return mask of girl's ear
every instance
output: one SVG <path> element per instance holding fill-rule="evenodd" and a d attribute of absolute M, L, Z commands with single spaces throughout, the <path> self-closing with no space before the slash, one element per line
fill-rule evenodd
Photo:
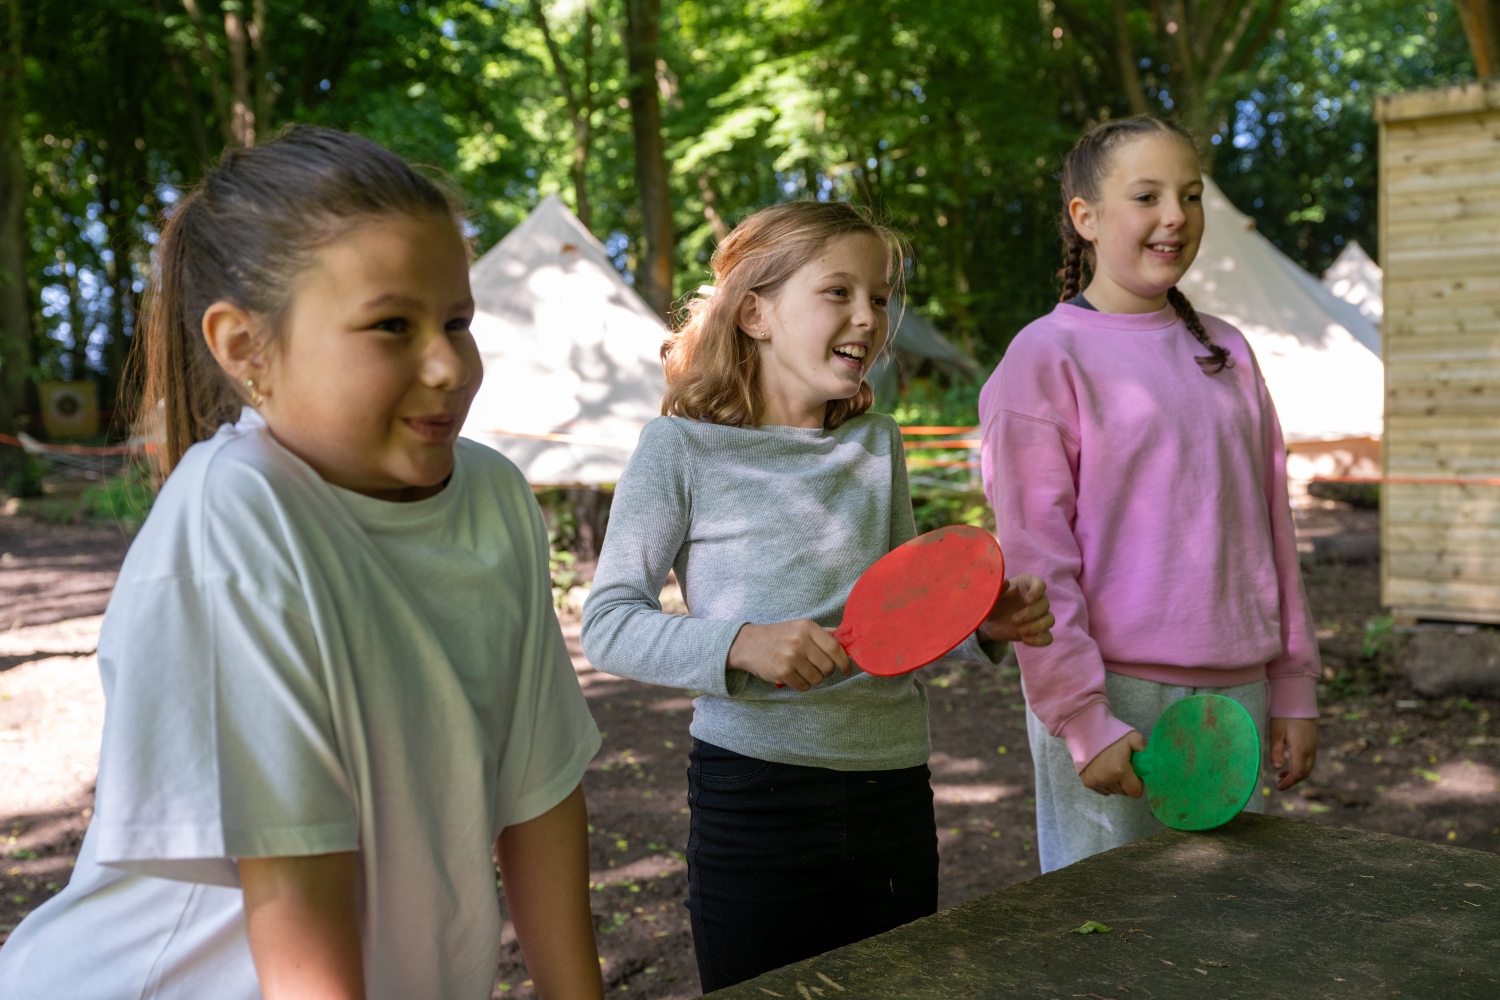
<path fill-rule="evenodd" d="M 770 332 L 767 315 L 768 302 L 756 292 L 752 291 L 746 294 L 740 305 L 737 315 L 737 326 L 756 340 L 765 340 L 769 338 Z"/>
<path fill-rule="evenodd" d="M 1084 240 L 1090 243 L 1097 243 L 1097 212 L 1093 205 L 1083 198 L 1075 196 L 1068 204 L 1067 209 L 1075 230 Z"/>
<path fill-rule="evenodd" d="M 221 300 L 210 305 L 203 315 L 202 331 L 206 344 L 220 366 L 237 384 L 251 378 L 264 392 L 264 381 L 268 373 L 256 324 L 253 317 L 247 311 L 231 302 Z"/>

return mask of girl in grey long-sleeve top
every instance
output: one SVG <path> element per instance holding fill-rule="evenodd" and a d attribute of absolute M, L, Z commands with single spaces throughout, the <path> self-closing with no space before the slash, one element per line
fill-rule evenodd
<path fill-rule="evenodd" d="M 652 683 L 697 689 L 690 771 L 689 904 L 703 989 L 712 991 L 935 911 L 937 862 L 924 689 L 913 675 L 885 679 L 860 672 L 827 631 L 840 623 L 849 591 L 864 569 L 915 534 L 900 430 L 888 416 L 866 412 L 873 396 L 863 376 L 886 342 L 892 275 L 900 276 L 900 243 L 895 234 L 847 204 L 801 202 L 767 209 L 742 223 L 715 252 L 716 294 L 698 302 L 665 353 L 668 387 L 663 416 L 648 424 L 616 491 L 609 528 L 584 616 L 583 651 L 600 670 Z M 1012 580 L 970 646 L 981 640 L 1047 643 L 1051 621 L 1041 580 Z M 690 611 L 686 617 L 662 613 L 657 595 L 674 567 Z"/>

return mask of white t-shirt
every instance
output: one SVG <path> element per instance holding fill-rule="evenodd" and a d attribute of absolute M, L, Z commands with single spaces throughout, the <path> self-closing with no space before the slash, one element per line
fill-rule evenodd
<path fill-rule="evenodd" d="M 107 706 L 95 811 L 69 887 L 23 921 L 0 952 L 0 997 L 43 1000 L 257 1000 L 261 995 L 246 939 L 235 858 L 360 851 L 363 874 L 359 900 L 367 991 L 371 1000 L 486 1000 L 492 995 L 501 931 L 491 847 L 502 828 L 542 815 L 573 791 L 600 744 L 551 607 L 547 538 L 539 511 L 519 471 L 497 452 L 463 439 L 457 444 L 455 474 L 439 495 L 413 503 L 387 503 L 333 487 L 273 440 L 259 416 L 247 408 L 238 424 L 191 448 L 167 483 L 125 561 L 100 634 L 99 659 Z"/>

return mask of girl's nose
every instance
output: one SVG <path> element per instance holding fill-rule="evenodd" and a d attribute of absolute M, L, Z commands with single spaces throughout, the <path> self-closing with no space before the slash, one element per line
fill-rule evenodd
<path fill-rule="evenodd" d="M 1177 228 L 1184 224 L 1187 213 L 1180 202 L 1164 198 L 1164 208 L 1162 223 L 1171 228 Z"/>
<path fill-rule="evenodd" d="M 465 385 L 473 376 L 470 365 L 463 355 L 458 352 L 449 336 L 442 330 L 429 338 L 423 349 L 420 362 L 419 377 L 423 385 L 446 392 L 455 390 Z"/>

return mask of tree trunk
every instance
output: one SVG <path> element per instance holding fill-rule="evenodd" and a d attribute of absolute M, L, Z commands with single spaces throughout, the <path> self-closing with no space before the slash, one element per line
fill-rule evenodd
<path fill-rule="evenodd" d="M 656 76 L 661 0 L 626 0 L 626 32 L 627 66 L 630 79 L 628 98 L 632 116 L 636 178 L 642 217 L 641 245 L 635 287 L 647 303 L 666 320 L 669 315 L 673 294 L 675 236 L 661 128 L 661 116 Z"/>
<path fill-rule="evenodd" d="M 1477 74 L 1481 79 L 1500 76 L 1500 0 L 1454 0 L 1472 52 Z"/>
<path fill-rule="evenodd" d="M 730 231 L 728 226 L 718 211 L 717 206 L 718 199 L 711 182 L 706 174 L 700 174 L 697 181 L 704 206 L 703 210 L 705 218 L 709 222 L 716 244 L 723 241 Z"/>
<path fill-rule="evenodd" d="M 266 42 L 266 0 L 254 0 L 252 18 L 249 28 L 249 40 L 253 55 L 255 101 L 253 115 L 255 132 L 260 139 L 269 138 L 272 117 L 271 111 L 275 96 L 270 75 L 269 49 Z"/>
<path fill-rule="evenodd" d="M 209 77 L 215 107 L 226 144 L 232 146 L 239 145 L 234 128 L 234 118 L 230 103 L 225 93 L 222 76 L 207 39 L 207 32 L 197 0 L 181 0 L 193 24 L 196 41 L 196 56 L 201 68 Z"/>
<path fill-rule="evenodd" d="M 169 68 L 183 95 L 185 108 L 194 142 L 194 147 L 202 164 L 207 165 L 211 157 L 205 128 L 196 90 L 191 83 L 175 48 L 169 43 L 164 42 L 163 47 Z M 153 10 L 158 28 L 165 26 L 165 16 L 160 0 L 153 0 Z"/>
<path fill-rule="evenodd" d="M 1149 114 L 1149 107 L 1140 78 L 1136 55 L 1130 32 L 1126 0 L 1112 0 L 1115 32 L 1116 58 L 1122 85 L 1134 115 Z"/>
<path fill-rule="evenodd" d="M 127 302 L 123 295 L 130 287 L 128 280 L 122 282 L 122 276 L 129 273 L 129 244 L 127 227 L 121 211 L 111 208 L 112 204 L 124 209 L 123 200 L 117 196 L 125 192 L 116 190 L 115 164 L 108 158 L 100 172 L 97 190 L 102 211 L 99 219 L 106 228 L 106 242 L 111 258 L 105 265 L 105 275 L 110 294 L 107 322 L 108 339 L 105 344 L 103 374 L 99 388 L 100 410 L 118 410 L 120 380 L 127 346 L 125 336 Z"/>
<path fill-rule="evenodd" d="M 70 260 L 60 246 L 56 255 L 68 297 L 68 320 L 71 331 L 72 343 L 68 351 L 68 381 L 83 381 L 88 375 L 88 348 L 91 330 L 82 302 L 79 262 Z M 69 262 L 74 266 L 72 274 L 66 273 Z M 82 241 L 82 233 L 78 232 L 78 239 Z"/>
<path fill-rule="evenodd" d="M 251 96 L 247 53 L 248 45 L 245 25 L 236 10 L 226 8 L 224 12 L 224 27 L 230 58 L 230 75 L 232 95 L 231 120 L 231 129 L 236 145 L 243 147 L 253 146 L 256 138 L 256 121 Z"/>
<path fill-rule="evenodd" d="M 27 383 L 31 362 L 31 302 L 26 269 L 28 240 L 26 230 L 25 209 L 29 190 L 21 148 L 21 106 L 23 77 L 21 0 L 8 0 L 0 26 L 5 35 L 0 54 L 4 66 L 0 66 L 0 432 L 13 433 L 20 424 L 26 409 Z M 2 448 L 4 472 L 17 460 L 14 448 Z"/>
<path fill-rule="evenodd" d="M 592 137 L 592 115 L 594 104 L 592 92 L 593 18 L 591 6 L 585 6 L 582 34 L 581 92 L 575 93 L 571 77 L 559 46 L 552 33 L 540 0 L 532 0 L 530 6 L 534 20 L 540 30 L 556 75 L 570 121 L 573 138 L 571 172 L 575 195 L 575 213 L 586 229 L 591 229 L 591 206 L 587 189 L 587 166 Z"/>

